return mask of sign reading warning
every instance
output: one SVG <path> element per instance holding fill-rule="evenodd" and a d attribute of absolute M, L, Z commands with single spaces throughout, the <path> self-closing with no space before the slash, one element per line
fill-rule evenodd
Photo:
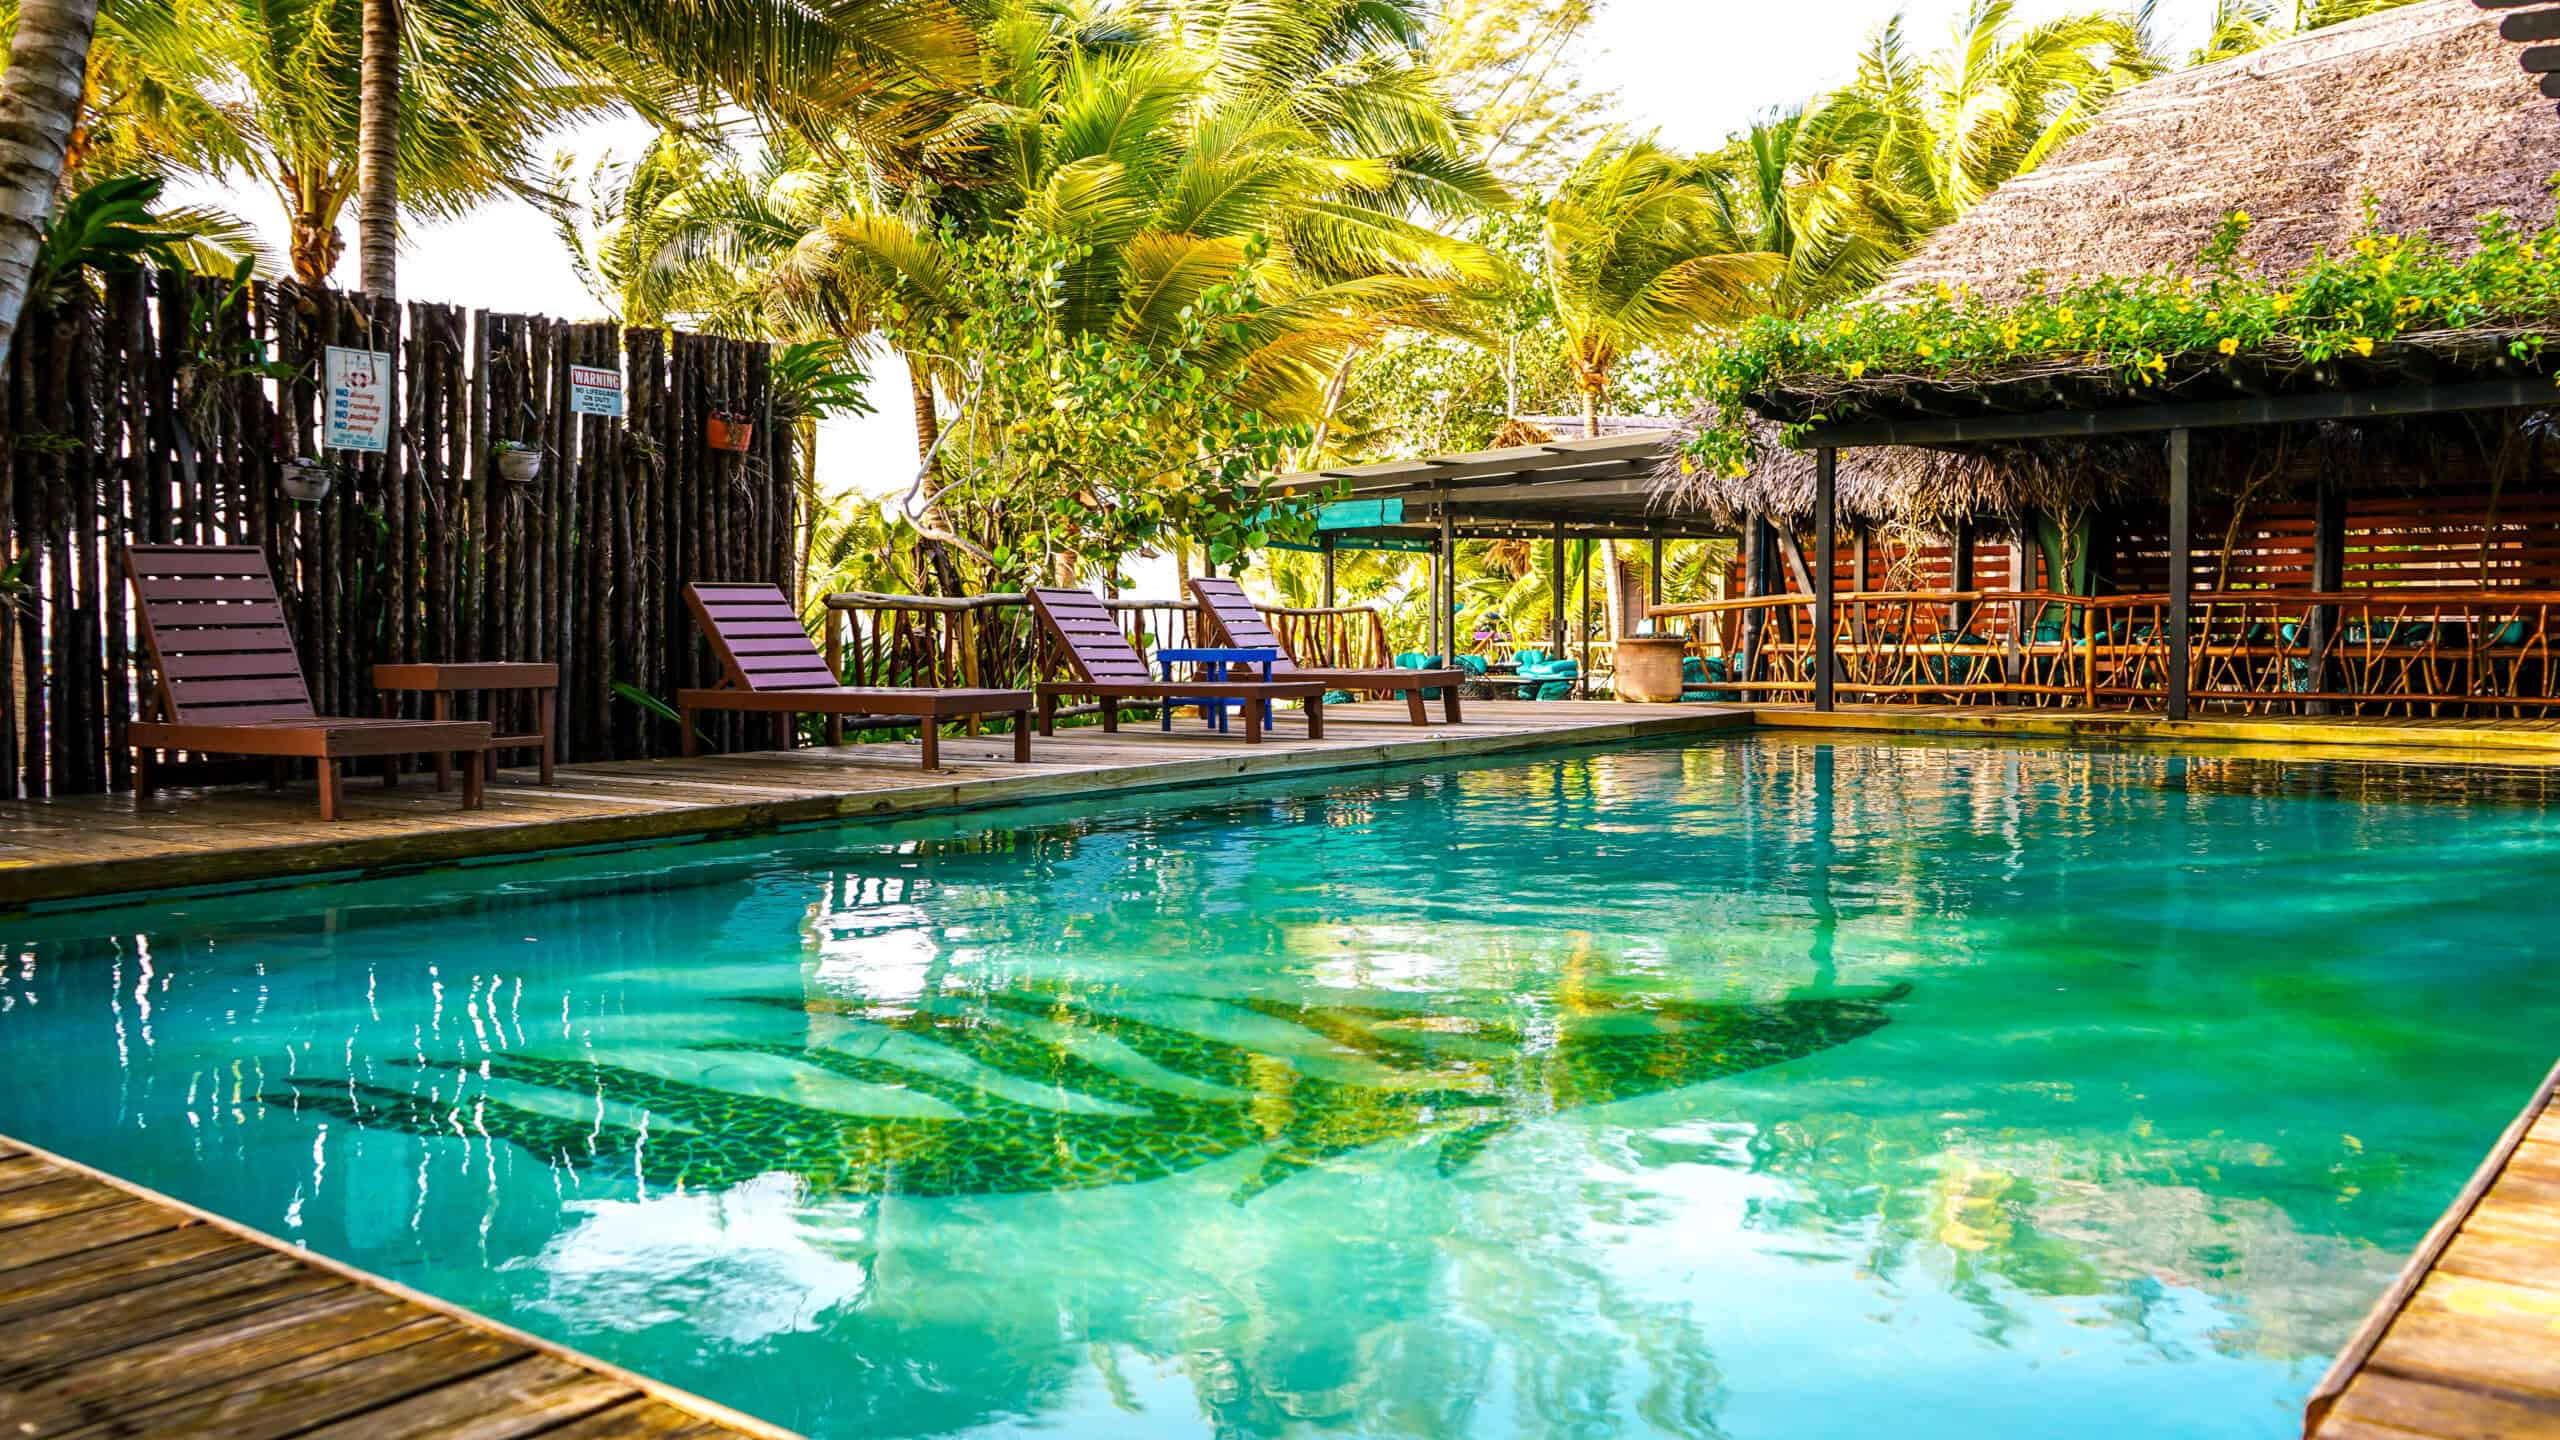
<path fill-rule="evenodd" d="M 571 413 L 585 416 L 621 417 L 625 413 L 622 375 L 615 369 L 572 365 L 570 369 Z"/>

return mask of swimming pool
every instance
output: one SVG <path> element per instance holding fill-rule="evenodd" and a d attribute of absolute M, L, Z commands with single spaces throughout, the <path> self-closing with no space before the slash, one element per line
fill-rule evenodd
<path fill-rule="evenodd" d="M 1138 798 L 18 921 L 0 953 L 0 1129 L 815 1436 L 1620 1435 L 1771 1437 L 2047 1433 L 2272 1437 L 2297 1433 L 2300 1398 L 2552 1057 L 2560 825 L 2537 774 L 2180 757 L 2153 752 L 1755 738 Z"/>

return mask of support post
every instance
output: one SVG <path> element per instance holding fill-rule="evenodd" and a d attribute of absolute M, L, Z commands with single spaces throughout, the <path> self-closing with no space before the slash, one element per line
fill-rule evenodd
<path fill-rule="evenodd" d="M 1741 555 L 1745 599 L 1756 599 L 1764 596 L 1765 552 L 1768 541 L 1766 523 L 1755 513 L 1742 526 Z M 1752 607 L 1743 610 L 1740 643 L 1740 667 L 1736 679 L 1745 682 L 1754 680 L 1765 620 L 1760 608 Z"/>
<path fill-rule="evenodd" d="M 1435 596 L 1435 604 L 1442 640 L 1433 662 L 1436 666 L 1452 666 L 1456 664 L 1457 638 L 1455 630 L 1455 598 L 1456 592 L 1454 523 L 1444 495 L 1440 509 L 1438 539 L 1442 588 Z"/>
<path fill-rule="evenodd" d="M 1580 604 L 1577 618 L 1581 634 L 1580 654 L 1575 683 L 1578 699 L 1589 699 L 1592 665 L 1591 605 L 1591 566 L 1587 552 L 1580 568 Z"/>
<path fill-rule="evenodd" d="M 2193 565 L 2191 532 L 2192 486 L 2192 430 L 2174 429 L 2168 436 L 2169 558 L 2168 672 L 2166 677 L 2166 713 L 2171 721 L 2189 718 L 2192 644 L 2191 634 Z"/>
<path fill-rule="evenodd" d="M 2317 592 L 2332 594 L 2343 591 L 2346 508 L 2345 496 L 2333 480 L 2324 478 L 2318 488 L 2315 510 L 2315 546 L 2312 587 Z M 2333 605 L 2315 605 L 2307 618 L 2306 643 L 2311 663 L 2306 675 L 2309 688 L 2317 692 L 2330 691 L 2334 670 L 2331 654 L 2338 621 L 2338 608 Z M 2333 713 L 2330 702 L 2320 701 L 2308 704 L 2307 712 L 2318 716 Z"/>
<path fill-rule="evenodd" d="M 1328 609 L 1337 607 L 1337 537 L 1328 531 L 1319 537 L 1322 573 L 1322 605 Z"/>
<path fill-rule="evenodd" d="M 1827 714 L 1835 709 L 1836 611 L 1836 501 L 1837 451 L 1827 447 L 1817 450 L 1815 513 L 1815 553 L 1812 560 L 1815 602 L 1814 631 L 1814 709 Z"/>
<path fill-rule="evenodd" d="M 1564 659 L 1567 653 L 1566 582 L 1563 566 L 1566 546 L 1564 522 L 1558 520 L 1554 525 L 1551 540 L 1551 659 Z"/>
<path fill-rule="evenodd" d="M 1649 607 L 1658 608 L 1664 603 L 1664 542 L 1661 536 L 1655 535 L 1649 540 L 1649 557 L 1648 587 Z M 1648 616 L 1648 630 L 1650 630 L 1650 620 Z"/>
<path fill-rule="evenodd" d="M 1975 590 L 1974 529 L 1970 519 L 1957 521 L 1951 536 L 1951 589 L 1961 595 Z M 1959 601 L 1953 607 L 1951 618 L 1952 628 L 1960 636 L 1969 632 L 1974 608 L 1969 602 Z"/>

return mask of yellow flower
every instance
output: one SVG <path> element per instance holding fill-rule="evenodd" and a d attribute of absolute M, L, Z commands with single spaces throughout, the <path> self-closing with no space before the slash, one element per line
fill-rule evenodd
<path fill-rule="evenodd" d="M 2143 367 L 2156 374 L 2165 372 L 2166 366 L 2165 357 L 2154 355 Z"/>
<path fill-rule="evenodd" d="M 1838 325 L 1836 333 L 1841 336 L 1846 336 L 1854 333 L 1855 327 L 1853 320 L 1843 318 Z"/>
<path fill-rule="evenodd" d="M 2360 356 L 2369 357 L 2374 353 L 2375 343 L 2371 338 L 2359 336 L 2354 338 L 2351 345 Z"/>
<path fill-rule="evenodd" d="M 1928 341 L 1920 341 L 1917 345 L 1917 352 L 1922 359 L 1931 358 L 1934 354 L 1934 349 Z"/>
<path fill-rule="evenodd" d="M 1941 280 L 1937 286 L 1937 293 L 1942 302 L 1952 304 L 1956 298 L 1956 293 L 1950 283 Z"/>
<path fill-rule="evenodd" d="M 2062 324 L 2068 325 L 2076 323 L 2076 312 L 2072 307 L 2064 306 L 2058 312 L 2058 318 Z"/>
<path fill-rule="evenodd" d="M 2272 308 L 2277 315 L 2285 315 L 2291 312 L 2296 302 L 2293 294 L 2277 294 L 2272 301 Z"/>
<path fill-rule="evenodd" d="M 2225 337 L 2219 342 L 2218 349 L 2220 354 L 2227 357 L 2235 354 L 2239 346 L 2239 341 L 2234 337 Z"/>
<path fill-rule="evenodd" d="M 1867 369 L 1866 363 L 1862 361 L 1853 361 L 1846 368 L 1847 377 L 1853 380 L 1862 378 Z"/>
<path fill-rule="evenodd" d="M 2244 226 L 2253 224 L 2253 217 L 2245 210 L 2235 210 L 2232 217 L 2237 224 Z"/>

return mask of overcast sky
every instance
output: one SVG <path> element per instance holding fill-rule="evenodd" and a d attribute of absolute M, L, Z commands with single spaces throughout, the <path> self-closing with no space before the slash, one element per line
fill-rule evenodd
<path fill-rule="evenodd" d="M 1627 123 L 1683 148 L 1710 148 L 1769 108 L 1801 101 L 1849 77 L 1859 43 L 1874 26 L 1901 10 L 1918 46 L 1935 50 L 1950 31 L 1967 0 L 1657 0 L 1605 0 L 1582 60 L 1591 83 L 1615 91 Z M 548 222 L 528 205 L 512 202 L 489 206 L 460 223 L 420 228 L 409 235 L 400 264 L 403 295 L 497 310 L 591 318 L 599 308 L 581 286 Z M 882 373 L 873 384 L 879 416 L 829 425 L 820 460 L 828 484 L 881 493 L 903 487 L 913 470 L 913 431 L 901 373 Z M 562 138 L 561 146 L 590 159 L 608 150 L 628 155 L 648 140 L 647 127 L 634 123 L 601 126 Z M 260 190 L 207 195 L 266 228 L 282 250 L 281 209 Z M 2213 0 L 2165 0 L 2163 10 L 2181 49 L 2197 43 Z M 2019 0 L 2020 14 L 2031 19 L 2087 5 L 2091 0 Z M 341 283 L 354 284 L 357 260 L 351 213 Z"/>

